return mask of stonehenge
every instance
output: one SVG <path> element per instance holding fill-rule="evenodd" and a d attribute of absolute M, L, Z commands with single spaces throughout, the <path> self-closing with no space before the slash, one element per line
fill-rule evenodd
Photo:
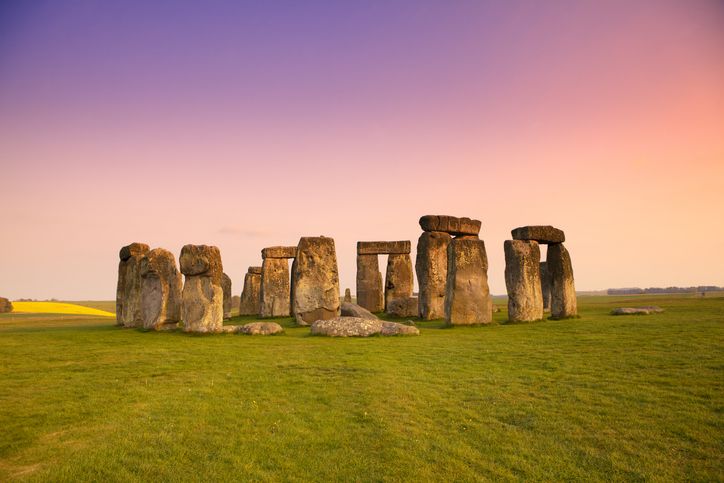
<path fill-rule="evenodd" d="M 226 273 L 222 273 L 222 279 L 223 301 L 223 319 L 226 320 L 231 318 L 232 294 L 232 280 Z"/>
<path fill-rule="evenodd" d="M 444 307 L 446 322 L 451 325 L 487 324 L 492 322 L 492 299 L 490 295 L 487 276 L 488 262 L 484 242 L 475 235 L 463 235 L 453 238 L 448 246 L 448 262 L 446 288 Z"/>
<path fill-rule="evenodd" d="M 149 250 L 149 246 L 142 243 L 132 243 L 121 248 L 119 253 L 120 263 L 119 261 L 116 301 L 116 315 L 117 325 L 125 327 L 143 327 L 143 321 L 141 303 L 141 283 L 140 264 L 142 259 Z"/>
<path fill-rule="evenodd" d="M 182 275 L 177 269 L 174 255 L 167 250 L 160 248 L 155 248 L 144 255 L 140 262 L 141 292 L 141 306 L 142 328 L 152 330 L 163 330 L 174 329 L 181 319 L 182 283 Z"/>
<path fill-rule="evenodd" d="M 182 293 L 182 313 L 183 331 L 190 332 L 204 333 L 211 332 L 220 332 L 223 325 L 223 298 L 222 277 L 223 269 L 219 250 L 216 246 L 196 245 L 186 245 L 181 249 L 180 262 L 180 268 L 185 277 L 185 281 Z"/>
<path fill-rule="evenodd" d="M 297 247 L 276 246 L 262 249 L 262 255 L 263 261 L 262 266 L 260 296 L 260 317 L 277 317 L 290 315 L 291 290 L 290 283 L 290 275 L 288 259 L 296 257 Z"/>
<path fill-rule="evenodd" d="M 316 321 L 330 319 L 340 316 L 341 311 L 340 302 L 339 280 L 335 246 L 333 238 L 321 237 L 301 237 L 297 248 L 293 274 L 294 295 L 293 302 L 293 314 L 298 325 L 306 326 Z"/>
<path fill-rule="evenodd" d="M 247 273 L 245 274 L 243 290 L 240 298 L 239 315 L 260 315 L 261 311 L 260 295 L 262 267 L 249 267 Z"/>
<path fill-rule="evenodd" d="M 513 229 L 511 233 L 513 240 L 507 240 L 504 245 L 506 260 L 506 283 L 509 299 L 509 321 L 528 321 L 542 319 L 544 307 L 550 307 L 551 318 L 558 319 L 577 316 L 577 304 L 572 266 L 570 256 L 564 245 L 565 235 L 563 231 L 552 226 L 527 226 Z M 546 262 L 541 262 L 539 244 L 548 244 Z"/>
<path fill-rule="evenodd" d="M 361 241 L 357 243 L 357 304 L 371 312 L 387 311 L 388 304 L 397 299 L 412 297 L 414 278 L 410 255 L 411 249 L 411 241 Z M 384 286 L 379 268 L 378 255 L 387 254 L 388 259 Z"/>

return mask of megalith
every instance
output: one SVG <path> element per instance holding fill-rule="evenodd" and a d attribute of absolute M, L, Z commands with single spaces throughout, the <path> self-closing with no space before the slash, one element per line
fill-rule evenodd
<path fill-rule="evenodd" d="M 296 257 L 296 247 L 277 246 L 262 249 L 262 255 L 263 261 L 262 266 L 260 296 L 260 317 L 285 317 L 290 315 L 291 293 L 289 264 L 288 259 Z"/>
<path fill-rule="evenodd" d="M 182 248 L 180 258 L 180 270 L 186 276 L 182 294 L 182 314 L 183 330 L 187 332 L 220 332 L 223 325 L 223 297 L 222 278 L 223 268 L 219 249 L 215 246 L 193 245 L 188 244 Z"/>
<path fill-rule="evenodd" d="M 544 261 L 540 263 L 540 273 L 543 302 L 544 311 L 546 310 L 550 310 L 551 298 L 551 278 L 548 269 L 547 263 L 548 262 Z"/>
<path fill-rule="evenodd" d="M 142 243 L 132 243 L 121 248 L 119 255 L 120 260 L 119 264 L 116 300 L 116 314 L 117 324 L 126 327 L 143 327 L 143 322 L 141 303 L 141 283 L 140 264 L 141 260 L 149 250 L 149 246 Z"/>
<path fill-rule="evenodd" d="M 232 280 L 226 273 L 222 273 L 222 280 L 223 302 L 223 317 L 225 320 L 231 318 L 232 296 Z"/>
<path fill-rule="evenodd" d="M 344 302 L 348 303 L 352 303 L 352 301 L 351 292 L 349 288 L 346 288 L 345 291 L 344 298 Z"/>
<path fill-rule="evenodd" d="M 565 241 L 565 235 L 563 231 L 550 225 L 539 226 L 526 226 L 513 229 L 511 233 L 514 240 L 536 241 L 540 244 L 550 244 L 561 243 Z"/>
<path fill-rule="evenodd" d="M 484 242 L 476 236 L 465 235 L 454 238 L 449 244 L 447 250 L 448 263 L 445 301 L 444 305 L 446 322 L 450 325 L 462 325 L 485 324 L 492 322 L 492 299 L 490 295 L 487 276 L 488 262 Z"/>
<path fill-rule="evenodd" d="M 239 315 L 260 315 L 260 299 L 261 279 L 262 267 L 249 267 L 244 279 L 244 287 L 240 298 Z"/>
<path fill-rule="evenodd" d="M 548 270 L 550 275 L 551 317 L 556 319 L 570 317 L 575 317 L 577 314 L 577 303 L 572 265 L 569 253 L 562 243 L 549 245 L 547 255 L 547 262 Z"/>
<path fill-rule="evenodd" d="M 543 319 L 543 302 L 540 275 L 540 250 L 537 242 L 530 240 L 506 240 L 504 244 L 505 258 L 505 278 L 508 297 L 508 313 L 509 321 L 513 322 L 532 321 Z"/>
<path fill-rule="evenodd" d="M 447 249 L 452 237 L 447 233 L 434 231 L 430 232 L 426 231 L 418 239 L 415 269 L 417 274 L 419 290 L 418 302 L 420 319 L 429 320 L 443 318 L 445 314 L 444 309 L 444 304 L 446 288 L 447 268 Z"/>
<path fill-rule="evenodd" d="M 294 286 L 293 313 L 298 325 L 309 325 L 318 320 L 326 320 L 340 316 L 340 301 L 339 280 L 335 246 L 333 238 L 322 237 L 302 237 L 298 244 L 293 274 Z"/>
<path fill-rule="evenodd" d="M 390 304 L 396 300 L 401 299 L 406 299 L 412 297 L 413 292 L 414 276 L 410 253 L 401 254 L 389 254 L 388 259 L 385 281 L 385 311 L 389 313 Z"/>
<path fill-rule="evenodd" d="M 379 269 L 378 255 L 374 254 L 357 254 L 356 292 L 357 304 L 373 313 L 382 311 L 384 307 L 384 298 L 382 276 Z"/>
<path fill-rule="evenodd" d="M 141 302 L 142 324 L 143 328 L 151 330 L 164 330 L 176 328 L 181 317 L 183 275 L 177 269 L 174 255 L 170 251 L 160 248 L 155 248 L 147 253 L 140 261 L 141 291 Z"/>
<path fill-rule="evenodd" d="M 9 313 L 13 311 L 13 307 L 12 303 L 9 299 L 2 297 L 0 297 L 0 313 Z"/>

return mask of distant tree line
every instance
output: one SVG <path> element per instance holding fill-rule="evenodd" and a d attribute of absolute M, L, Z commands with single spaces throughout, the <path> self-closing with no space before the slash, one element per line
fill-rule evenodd
<path fill-rule="evenodd" d="M 699 293 L 719 291 L 724 291 L 724 287 L 710 286 L 695 286 L 690 287 L 652 287 L 643 289 L 639 287 L 607 289 L 607 295 L 621 295 L 644 294 L 660 294 L 683 293 Z"/>

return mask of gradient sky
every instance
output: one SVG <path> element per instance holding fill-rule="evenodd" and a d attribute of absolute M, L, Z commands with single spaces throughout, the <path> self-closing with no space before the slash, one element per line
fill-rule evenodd
<path fill-rule="evenodd" d="M 550 223 L 565 230 L 579 290 L 629 286 L 724 284 L 724 4 L 718 1 L 536 1 L 200 2 L 128 1 L 2 2 L 0 14 L 0 295 L 11 298 L 114 299 L 119 247 L 137 240 L 178 253 L 185 243 L 217 244 L 238 295 L 248 265 L 260 265 L 260 249 L 272 245 L 295 245 L 301 235 L 335 237 L 342 288 L 354 289 L 356 240 L 417 240 L 422 214 L 448 214 L 482 219 L 492 293 L 505 293 L 503 243 L 515 226 Z"/>

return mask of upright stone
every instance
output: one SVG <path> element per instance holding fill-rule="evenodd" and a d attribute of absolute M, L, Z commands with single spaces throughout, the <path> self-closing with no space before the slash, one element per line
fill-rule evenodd
<path fill-rule="evenodd" d="M 373 313 L 380 312 L 384 309 L 383 287 L 382 276 L 379 269 L 378 256 L 374 254 L 357 254 L 357 261 L 356 292 L 357 304 Z"/>
<path fill-rule="evenodd" d="M 539 244 L 535 241 L 513 240 L 506 240 L 504 244 L 506 266 L 505 271 L 505 278 L 508 295 L 508 317 L 511 322 L 539 320 L 543 318 L 543 303 L 540 276 L 540 255 Z"/>
<path fill-rule="evenodd" d="M 334 239 L 325 237 L 302 237 L 299 242 L 293 276 L 295 288 L 294 292 L 293 311 L 296 320 L 299 325 L 309 325 L 318 320 L 326 320 L 340 316 L 339 280 Z"/>
<path fill-rule="evenodd" d="M 286 258 L 264 258 L 262 267 L 260 297 L 261 303 L 260 313 L 261 317 L 286 317 L 290 315 L 290 280 L 289 265 Z"/>
<path fill-rule="evenodd" d="M 182 249 L 180 257 L 180 270 L 186 276 L 182 295 L 182 320 L 185 332 L 221 332 L 223 325 L 223 298 L 222 277 L 223 270 L 220 252 L 216 246 L 196 245 L 185 245 Z"/>
<path fill-rule="evenodd" d="M 239 315 L 260 315 L 260 300 L 261 278 L 262 267 L 249 267 L 248 272 L 245 274 L 243 290 L 240 298 Z"/>
<path fill-rule="evenodd" d="M 174 255 L 166 249 L 156 248 L 147 253 L 141 260 L 140 264 L 141 286 L 141 307 L 143 328 L 153 330 L 175 329 L 181 319 L 182 293 L 183 280 L 181 274 L 177 269 Z"/>
<path fill-rule="evenodd" d="M 551 284 L 551 317 L 556 318 L 560 318 L 573 317 L 577 315 L 577 303 L 573 273 L 571 261 L 569 253 L 563 244 L 551 244 L 548 248 L 547 261 Z"/>
<path fill-rule="evenodd" d="M 12 312 L 13 308 L 12 302 L 8 299 L 3 297 L 0 297 L 0 313 L 8 313 Z"/>
<path fill-rule="evenodd" d="M 385 311 L 387 312 L 391 302 L 400 299 L 406 299 L 412 296 L 413 291 L 414 277 L 411 259 L 409 253 L 405 254 L 390 254 L 388 257 L 385 282 Z"/>
<path fill-rule="evenodd" d="M 544 311 L 546 310 L 550 310 L 551 296 L 551 279 L 548 270 L 547 262 L 543 261 L 545 262 L 540 262 L 540 269 L 541 285 Z"/>
<path fill-rule="evenodd" d="M 231 319 L 232 295 L 232 280 L 226 273 L 222 273 L 222 279 L 223 301 L 223 319 Z"/>
<path fill-rule="evenodd" d="M 464 236 L 453 239 L 448 247 L 448 262 L 445 304 L 445 318 L 447 323 L 451 325 L 461 325 L 484 324 L 492 322 L 492 299 L 489 292 L 487 272 L 488 268 L 488 262 L 484 242 L 476 236 Z"/>
<path fill-rule="evenodd" d="M 122 247 L 119 253 L 120 263 L 119 261 L 116 307 L 116 313 L 117 325 L 121 325 L 125 327 L 143 327 L 143 321 L 141 303 L 141 285 L 140 264 L 141 260 L 149 250 L 149 246 L 142 243 L 132 243 L 132 244 Z"/>
<path fill-rule="evenodd" d="M 352 301 L 351 292 L 349 288 L 346 288 L 345 291 L 344 298 L 344 302 L 348 303 L 352 303 Z"/>
<path fill-rule="evenodd" d="M 425 320 L 443 318 L 445 314 L 444 305 L 446 289 L 447 267 L 447 249 L 452 237 L 448 234 L 441 232 L 423 232 L 418 241 L 416 263 L 415 268 L 417 275 L 419 287 L 419 295 L 418 300 L 420 317 Z"/>

